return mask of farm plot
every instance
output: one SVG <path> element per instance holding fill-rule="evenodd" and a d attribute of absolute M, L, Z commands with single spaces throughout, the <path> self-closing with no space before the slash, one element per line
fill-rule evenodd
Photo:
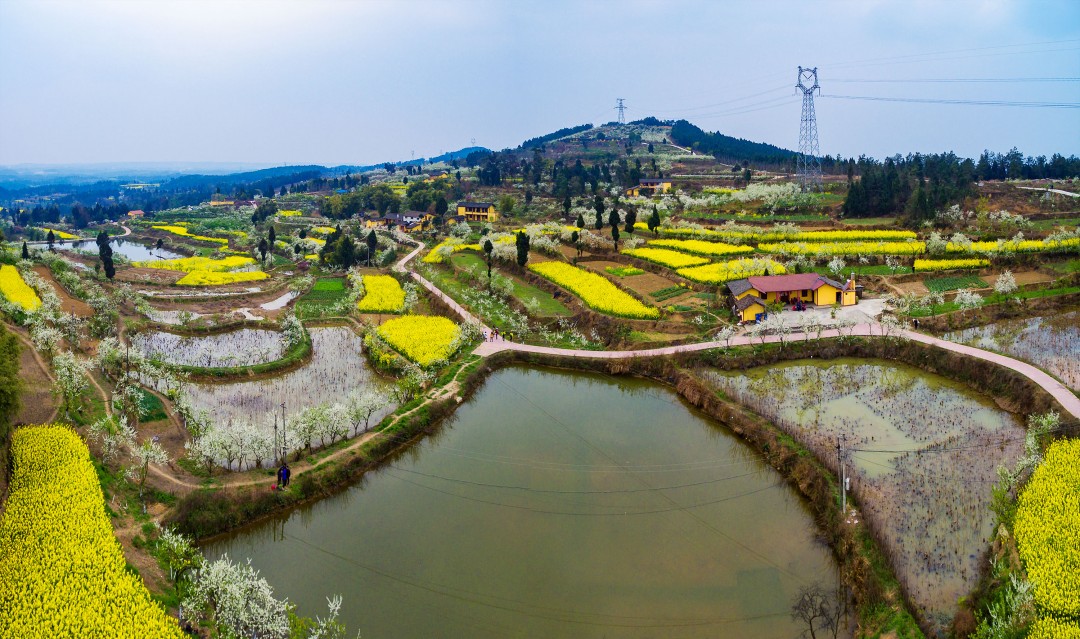
<path fill-rule="evenodd" d="M 915 272 L 932 271 L 938 271 L 964 269 L 978 269 L 990 266 L 989 260 L 983 259 L 930 260 L 920 259 L 915 259 L 913 266 Z"/>
<path fill-rule="evenodd" d="M 735 245 L 723 243 L 689 239 L 685 240 L 674 239 L 649 240 L 649 246 L 676 250 L 692 254 L 712 257 L 727 256 L 752 253 L 754 248 L 744 245 Z M 685 264 L 682 266 L 689 266 L 693 264 Z"/>
<path fill-rule="evenodd" d="M 180 638 L 185 636 L 176 622 L 152 598 L 138 576 L 125 568 L 124 554 L 112 531 L 98 477 L 86 446 L 75 431 L 60 425 L 22 427 L 13 434 L 11 447 L 14 472 L 4 515 L 0 519 L 0 576 L 5 586 L 0 592 L 0 635 L 7 637 L 52 637 L 143 636 Z"/>
<path fill-rule="evenodd" d="M 989 286 L 986 282 L 977 276 L 971 275 L 935 278 L 929 278 L 923 281 L 924 286 L 931 292 L 945 292 L 963 289 L 973 289 L 988 288 Z"/>
<path fill-rule="evenodd" d="M 770 274 L 786 274 L 786 269 L 781 263 L 768 259 L 762 259 L 740 258 L 732 261 L 715 263 L 701 266 L 678 269 L 677 274 L 690 280 L 707 284 L 720 284 L 728 281 L 757 275 Z"/>
<path fill-rule="evenodd" d="M 636 319 L 659 319 L 659 310 L 654 307 L 648 306 L 621 290 L 604 277 L 561 262 L 542 262 L 530 264 L 528 268 L 546 279 L 575 293 L 587 305 L 597 311 L 615 316 Z"/>
<path fill-rule="evenodd" d="M 1080 615 L 1080 513 L 1076 508 L 1080 493 L 1080 440 L 1060 440 L 1051 444 L 1042 463 L 1020 495 L 1015 530 L 1019 551 L 1028 569 L 1029 576 L 1034 586 L 1034 598 L 1037 606 L 1051 618 L 1056 617 L 1078 619 Z M 1063 632 L 1052 636 L 1064 637 L 1071 636 Z M 1073 625 L 1073 632 L 1080 632 L 1080 627 Z"/>
<path fill-rule="evenodd" d="M 206 410 L 215 426 L 226 428 L 232 424 L 242 424 L 254 421 L 268 432 L 272 430 L 274 414 L 280 415 L 280 406 L 283 401 L 289 415 L 321 405 L 331 400 L 343 400 L 353 391 L 368 389 L 386 390 L 390 384 L 371 371 L 362 352 L 362 339 L 348 327 L 309 328 L 313 349 L 311 361 L 303 367 L 279 376 L 248 382 L 217 384 L 190 384 L 185 391 L 195 410 Z M 377 422 L 387 410 L 372 419 Z"/>
<path fill-rule="evenodd" d="M 361 312 L 378 313 L 397 313 L 403 309 L 405 302 L 405 293 L 400 284 L 394 277 L 387 275 L 365 275 L 362 279 L 365 293 L 356 306 Z"/>
<path fill-rule="evenodd" d="M 131 340 L 132 346 L 141 351 L 147 358 L 156 359 L 175 365 L 207 367 L 232 367 L 262 364 L 281 359 L 286 351 L 281 333 L 270 330 L 245 328 L 231 332 L 201 336 L 184 336 L 164 331 L 155 331 L 137 334 Z"/>
<path fill-rule="evenodd" d="M 435 316 L 409 315 L 393 319 L 379 326 L 377 330 L 378 334 L 397 351 L 414 362 L 425 367 L 447 360 L 453 353 L 458 344 L 460 330 L 456 324 L 445 317 Z"/>
<path fill-rule="evenodd" d="M 709 262 L 707 258 L 691 256 L 681 252 L 659 248 L 638 248 L 622 250 L 623 254 L 674 269 L 703 265 Z"/>
<path fill-rule="evenodd" d="M 19 271 L 13 266 L 5 264 L 0 267 L 0 292 L 7 302 L 18 306 L 28 312 L 36 310 L 41 304 L 41 300 L 32 288 L 28 286 Z"/>
<path fill-rule="evenodd" d="M 1067 386 L 1075 391 L 1080 391 L 1080 311 L 1072 311 L 1053 316 L 1037 317 L 1000 321 L 993 324 L 946 333 L 943 337 L 948 340 L 1013 356 L 1039 366 L 1057 377 Z"/>
<path fill-rule="evenodd" d="M 904 365 L 839 360 L 825 364 L 801 362 L 735 373 L 701 370 L 702 377 L 731 397 L 765 416 L 835 469 L 837 438 L 845 437 L 845 463 L 852 478 L 852 491 L 884 545 L 909 596 L 931 619 L 938 613 L 950 615 L 958 598 L 967 594 L 978 582 L 985 543 L 993 531 L 993 516 L 988 506 L 998 464 L 1012 464 L 1022 452 L 1023 431 L 1015 418 L 961 385 Z"/>
<path fill-rule="evenodd" d="M 334 309 L 346 299 L 347 295 L 343 278 L 319 278 L 313 285 L 312 289 L 297 299 L 295 306 L 297 314 L 300 318 L 316 317 L 334 312 Z"/>

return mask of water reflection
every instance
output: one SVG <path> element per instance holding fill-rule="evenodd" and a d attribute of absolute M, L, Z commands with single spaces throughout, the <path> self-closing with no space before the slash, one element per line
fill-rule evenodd
<path fill-rule="evenodd" d="M 818 580 L 835 585 L 835 569 L 829 550 L 818 542 L 806 506 L 758 456 L 725 430 L 683 406 L 673 392 L 644 381 L 529 368 L 512 368 L 495 373 L 435 436 L 425 438 L 361 484 L 332 497 L 207 546 L 208 556 L 249 557 L 275 587 L 310 615 L 322 611 L 325 596 L 340 592 L 349 629 L 367 636 L 426 637 L 582 636 L 586 637 L 733 636 L 788 638 L 798 633 L 787 612 L 798 586 Z"/>

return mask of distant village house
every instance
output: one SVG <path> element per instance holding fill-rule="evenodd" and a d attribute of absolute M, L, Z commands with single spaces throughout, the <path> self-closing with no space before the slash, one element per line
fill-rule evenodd
<path fill-rule="evenodd" d="M 658 193 L 666 193 L 670 191 L 672 187 L 672 182 L 670 178 L 644 178 L 639 181 L 639 185 L 631 188 L 626 191 L 627 196 L 652 195 Z"/>
<path fill-rule="evenodd" d="M 457 206 L 457 214 L 464 216 L 467 221 L 472 222 L 496 222 L 498 219 L 498 214 L 493 203 L 487 202 L 459 202 Z"/>

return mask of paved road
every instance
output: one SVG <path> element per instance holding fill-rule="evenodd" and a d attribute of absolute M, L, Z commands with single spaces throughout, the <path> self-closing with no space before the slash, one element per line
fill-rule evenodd
<path fill-rule="evenodd" d="M 446 304 L 465 321 L 479 324 L 486 333 L 490 333 L 490 329 L 478 319 L 454 300 L 448 296 L 432 283 L 414 271 L 406 271 L 406 264 L 425 248 L 425 244 L 421 243 L 418 247 L 403 258 L 393 267 L 395 271 L 405 273 L 407 272 L 411 278 L 415 280 L 432 294 L 440 299 Z"/>
<path fill-rule="evenodd" d="M 756 343 L 774 343 L 782 341 L 779 335 L 753 337 L 743 335 L 732 338 L 729 342 L 711 341 L 649 349 L 622 351 L 600 351 L 556 348 L 523 344 L 503 340 L 483 342 L 474 349 L 473 354 L 487 356 L 501 351 L 510 350 L 567 357 L 599 359 L 621 359 L 662 356 Z M 999 354 L 937 338 L 926 334 L 903 330 L 896 333 L 904 338 L 973 357 L 1009 368 L 1029 378 L 1053 396 L 1067 412 L 1080 420 L 1080 397 L 1048 374 L 1030 364 Z M 479 322 L 474 316 L 414 271 L 408 271 L 411 277 L 445 302 L 466 321 Z M 883 336 L 882 326 L 874 321 L 855 325 L 843 334 L 857 336 Z M 816 334 L 793 333 L 784 337 L 786 343 L 811 339 L 838 337 L 842 333 L 834 328 Z M 424 248 L 422 244 L 395 265 L 395 271 L 406 272 L 408 262 Z"/>
<path fill-rule="evenodd" d="M 1056 189 L 1050 189 L 1035 187 L 1018 187 L 1016 188 L 1027 190 L 1039 191 L 1046 192 L 1046 191 L 1071 197 L 1080 197 L 1080 194 L 1070 192 L 1062 190 Z"/>

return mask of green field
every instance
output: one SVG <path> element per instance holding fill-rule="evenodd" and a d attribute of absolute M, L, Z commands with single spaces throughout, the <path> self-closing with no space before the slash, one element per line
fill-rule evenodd
<path fill-rule="evenodd" d="M 985 288 L 989 286 L 985 281 L 978 277 L 973 275 L 966 275 L 962 276 L 935 278 L 927 279 L 923 282 L 927 289 L 933 292 L 944 292 L 970 288 L 974 289 Z"/>
<path fill-rule="evenodd" d="M 523 302 L 534 297 L 540 303 L 538 317 L 564 317 L 572 314 L 569 310 L 551 294 L 507 274 L 502 274 L 510 279 L 514 287 L 514 297 Z M 451 260 L 455 267 L 462 268 L 467 268 L 471 266 L 477 266 L 486 270 L 487 266 L 485 260 L 478 255 L 467 253 L 460 253 L 452 256 Z"/>
<path fill-rule="evenodd" d="M 847 265 L 843 270 L 842 274 L 838 276 L 831 273 L 826 266 L 819 266 L 812 269 L 817 273 L 830 278 L 841 278 L 854 271 L 855 275 L 892 275 L 894 272 L 892 268 L 886 265 Z M 909 273 L 912 270 L 906 266 L 898 269 L 895 273 Z"/>
<path fill-rule="evenodd" d="M 326 314 L 331 307 L 346 297 L 344 278 L 319 278 L 310 290 L 298 299 L 296 303 L 297 315 L 302 318 L 318 317 Z"/>

